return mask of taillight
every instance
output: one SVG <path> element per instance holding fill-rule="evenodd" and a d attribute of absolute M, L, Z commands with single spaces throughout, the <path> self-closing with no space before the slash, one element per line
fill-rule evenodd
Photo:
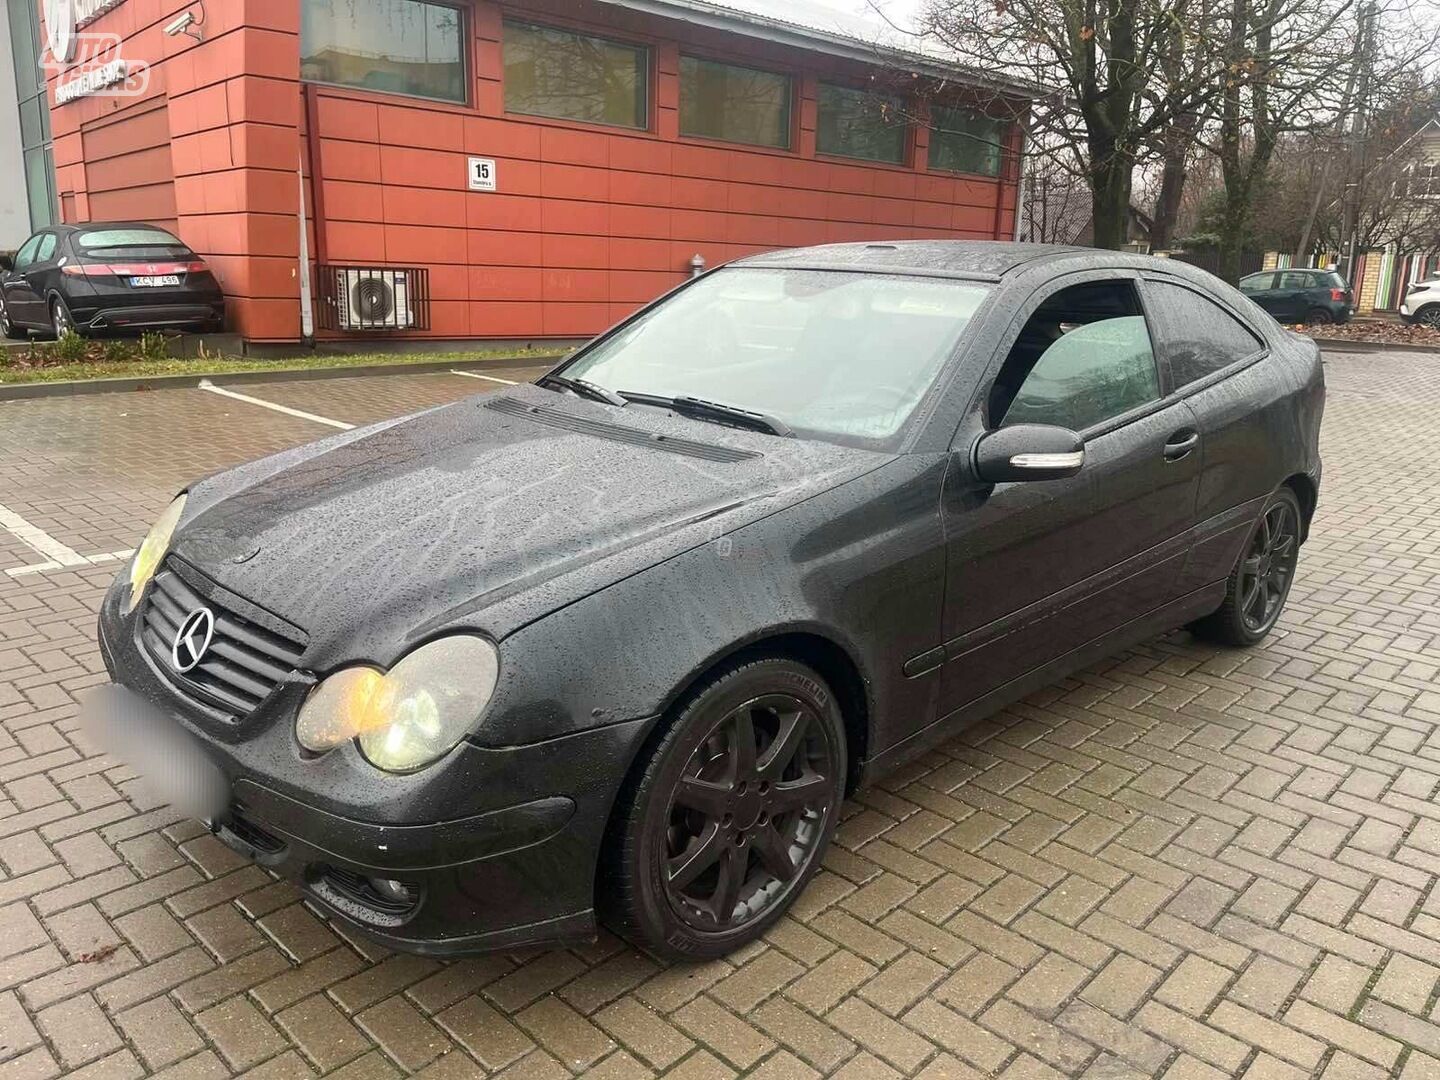
<path fill-rule="evenodd" d="M 1331 288 L 1331 300 L 1335 302 L 1340 302 L 1347 299 L 1347 290 L 1336 288 Z"/>
<path fill-rule="evenodd" d="M 196 260 L 187 262 L 176 262 L 149 264 L 111 264 L 107 263 L 85 264 L 70 264 L 62 267 L 62 273 L 71 276 L 102 277 L 117 276 L 129 277 L 134 276 L 156 276 L 203 272 L 208 268 L 203 261 Z"/>

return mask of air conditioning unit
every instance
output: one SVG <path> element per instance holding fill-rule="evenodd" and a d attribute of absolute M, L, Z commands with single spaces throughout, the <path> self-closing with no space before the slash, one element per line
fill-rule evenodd
<path fill-rule="evenodd" d="M 398 330 L 414 328 L 418 321 L 413 303 L 414 295 L 412 271 L 375 268 L 333 268 L 337 329 L 349 331 Z"/>

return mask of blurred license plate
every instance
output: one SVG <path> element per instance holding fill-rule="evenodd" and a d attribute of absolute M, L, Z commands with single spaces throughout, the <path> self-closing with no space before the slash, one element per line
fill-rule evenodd
<path fill-rule="evenodd" d="M 159 275 L 157 276 L 137 276 L 130 279 L 131 287 L 159 287 L 180 285 L 179 275 Z"/>

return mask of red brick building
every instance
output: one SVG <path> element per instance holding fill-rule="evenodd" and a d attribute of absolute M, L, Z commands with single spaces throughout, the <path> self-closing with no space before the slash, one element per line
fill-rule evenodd
<path fill-rule="evenodd" d="M 763 249 L 856 239 L 920 237 L 1007 238 L 1013 236 L 1023 87 L 983 85 L 930 60 L 697 0 L 206 0 L 11 0 L 43 6 L 49 78 L 56 192 L 65 221 L 140 218 L 166 224 L 211 262 L 229 296 L 234 330 L 257 342 L 352 334 L 369 319 L 405 336 L 508 339 L 590 336 L 684 279 L 696 254 L 710 265 Z"/>

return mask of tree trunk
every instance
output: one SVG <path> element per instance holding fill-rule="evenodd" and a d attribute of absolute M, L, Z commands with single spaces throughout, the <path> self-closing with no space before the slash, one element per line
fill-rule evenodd
<path fill-rule="evenodd" d="M 1092 159 L 1092 215 L 1093 243 L 1095 247 L 1120 250 L 1128 240 L 1128 215 L 1131 185 L 1131 175 L 1129 161 L 1112 152 L 1103 157 Z"/>
<path fill-rule="evenodd" d="M 1169 249 L 1173 239 L 1173 234 L 1182 199 L 1187 155 L 1187 147 L 1183 144 L 1168 149 L 1164 157 L 1161 185 L 1156 202 L 1153 222 L 1150 233 L 1152 251 Z"/>
<path fill-rule="evenodd" d="M 1220 229 L 1220 239 L 1218 277 L 1232 285 L 1237 284 L 1241 275 L 1241 264 L 1250 210 L 1248 192 L 1227 193 L 1225 209 Z"/>

